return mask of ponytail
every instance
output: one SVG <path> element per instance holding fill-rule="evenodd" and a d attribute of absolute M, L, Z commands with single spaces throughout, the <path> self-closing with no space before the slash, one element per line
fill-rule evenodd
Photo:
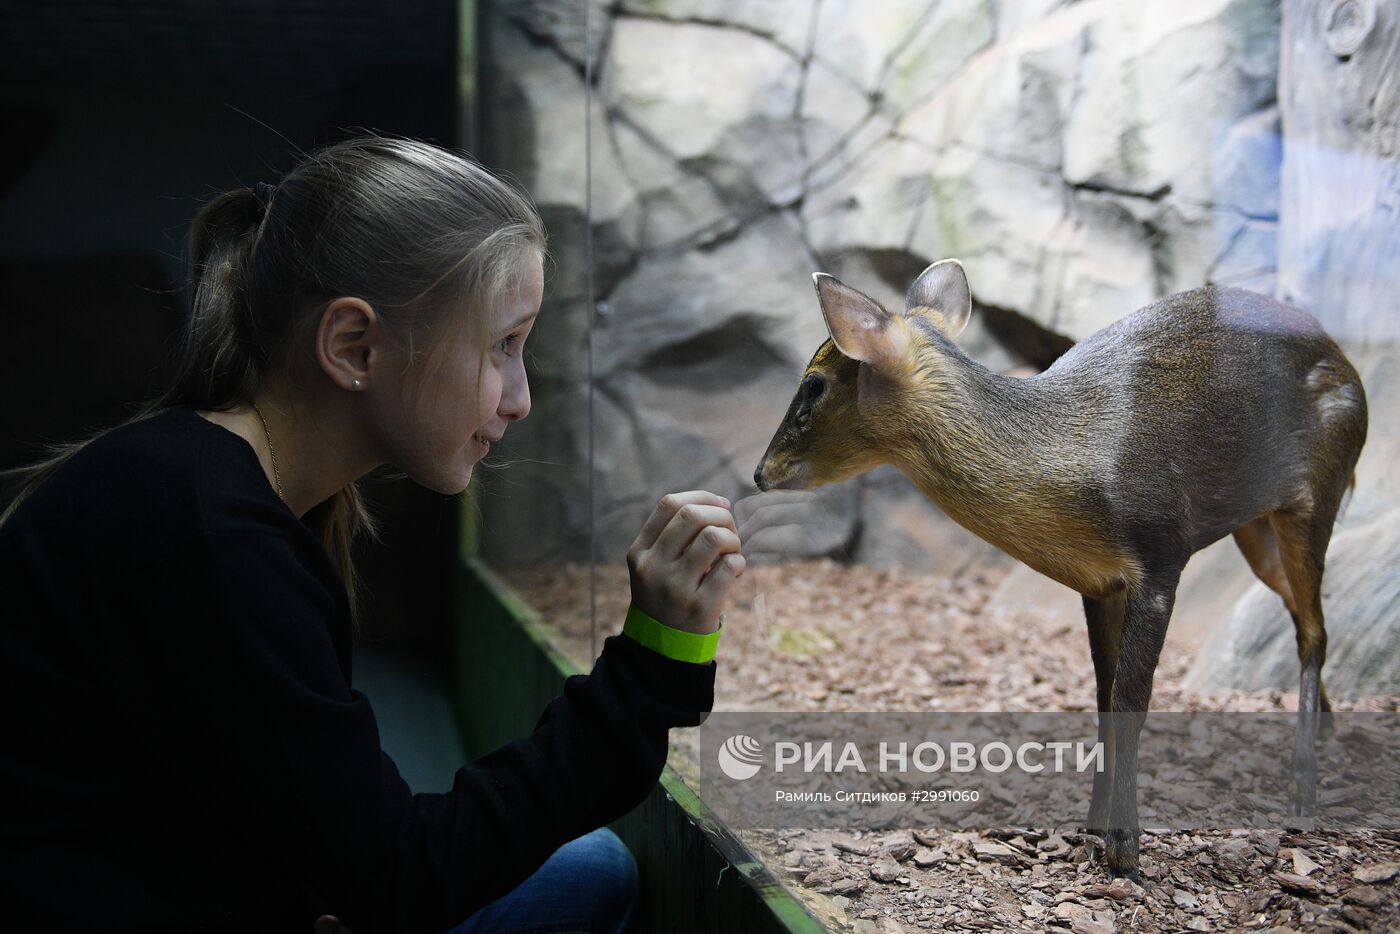
<path fill-rule="evenodd" d="M 206 400 L 251 400 L 257 387 L 265 358 L 253 335 L 246 285 L 248 259 L 260 225 L 258 205 L 251 187 L 218 195 L 197 214 L 188 234 L 187 253 L 190 269 L 190 306 L 183 350 L 169 393 L 163 401 L 166 405 L 193 404 Z"/>

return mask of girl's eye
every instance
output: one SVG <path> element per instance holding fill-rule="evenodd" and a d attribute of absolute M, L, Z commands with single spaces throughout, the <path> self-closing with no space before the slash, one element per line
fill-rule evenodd
<path fill-rule="evenodd" d="M 499 342 L 498 347 L 501 351 L 503 353 L 509 354 L 509 349 L 518 340 L 518 334 L 511 334 Z"/>

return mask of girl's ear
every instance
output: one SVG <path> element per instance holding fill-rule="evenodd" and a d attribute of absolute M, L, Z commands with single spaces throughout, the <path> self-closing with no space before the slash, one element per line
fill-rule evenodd
<path fill-rule="evenodd" d="M 964 268 L 958 259 L 949 259 L 929 265 L 916 279 L 906 295 L 906 316 L 922 315 L 937 327 L 949 339 L 955 338 L 964 328 L 970 318 L 972 307 L 970 289 Z"/>
<path fill-rule="evenodd" d="M 883 309 L 876 301 L 825 273 L 815 273 L 813 277 L 821 309 L 830 337 L 839 351 L 848 358 L 869 364 L 879 370 L 905 357 L 906 329 L 895 326 L 896 318 Z"/>

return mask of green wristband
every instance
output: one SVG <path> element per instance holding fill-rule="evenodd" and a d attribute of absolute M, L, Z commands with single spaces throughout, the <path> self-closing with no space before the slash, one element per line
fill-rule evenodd
<path fill-rule="evenodd" d="M 707 663 L 714 657 L 722 629 L 722 621 L 719 629 L 710 634 L 697 634 L 666 626 L 632 605 L 627 613 L 623 629 L 623 633 L 642 645 L 672 659 L 700 664 Z"/>

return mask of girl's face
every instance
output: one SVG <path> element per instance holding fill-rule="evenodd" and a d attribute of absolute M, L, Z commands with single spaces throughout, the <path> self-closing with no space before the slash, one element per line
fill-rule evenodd
<path fill-rule="evenodd" d="M 467 327 L 455 327 L 432 352 L 443 356 L 432 361 L 418 388 L 419 400 L 401 426 L 388 425 L 388 431 L 396 437 L 393 463 L 418 484 L 444 494 L 457 494 L 468 486 L 473 467 L 505 433 L 510 422 L 526 417 L 530 409 L 530 397 L 522 350 L 541 306 L 543 287 L 542 260 L 532 249 L 525 259 L 519 287 L 496 298 L 488 310 L 489 347 L 483 360 L 476 335 Z M 412 424 L 417 431 L 403 431 Z"/>

